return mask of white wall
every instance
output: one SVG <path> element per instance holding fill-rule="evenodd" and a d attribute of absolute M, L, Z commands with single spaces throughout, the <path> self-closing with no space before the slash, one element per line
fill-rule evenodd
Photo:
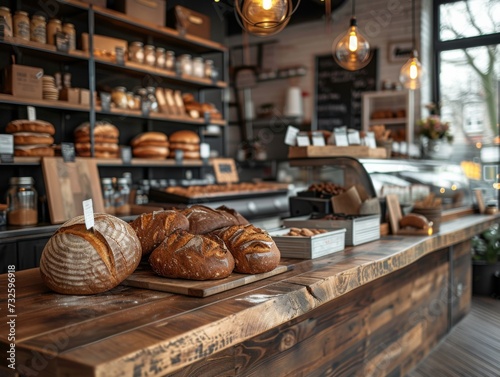
<path fill-rule="evenodd" d="M 333 13 L 333 21 L 328 28 L 324 20 L 288 26 L 280 33 L 267 38 L 261 38 L 250 36 L 249 42 L 259 42 L 267 39 L 278 40 L 279 44 L 273 45 L 273 54 L 276 66 L 281 67 L 297 65 L 303 65 L 307 67 L 307 75 L 298 79 L 293 83 L 301 87 L 303 91 L 309 92 L 311 104 L 305 105 L 306 109 L 312 109 L 315 55 L 331 54 L 333 40 L 340 34 L 347 30 L 351 13 L 351 3 L 347 2 L 343 7 Z M 390 62 L 388 58 L 388 45 L 395 42 L 411 42 L 412 36 L 411 9 L 412 5 L 410 0 L 357 0 L 356 5 L 356 15 L 358 22 L 358 26 L 370 42 L 371 46 L 379 49 L 379 81 L 397 82 L 400 69 L 404 62 Z M 266 103 L 274 103 L 282 110 L 287 88 L 291 83 L 286 80 L 277 80 L 259 84 L 253 89 L 252 96 L 256 108 L 260 105 Z M 417 18 L 416 23 L 417 45 L 421 61 L 425 62 L 425 66 L 430 67 L 430 40 L 422 44 L 419 36 L 422 31 L 429 35 L 431 30 L 431 0 L 416 0 Z M 242 36 L 233 36 L 227 40 L 228 47 L 243 44 Z M 422 89 L 422 98 L 428 103 L 430 96 L 430 87 L 428 79 Z M 420 116 L 420 106 L 416 106 L 416 118 Z M 416 103 L 420 103 L 418 94 Z"/>

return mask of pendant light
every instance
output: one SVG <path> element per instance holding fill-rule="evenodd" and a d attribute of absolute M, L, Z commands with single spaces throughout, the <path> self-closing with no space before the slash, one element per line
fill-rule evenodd
<path fill-rule="evenodd" d="M 236 18 L 241 27 L 248 32 L 254 35 L 262 37 L 273 35 L 283 30 L 288 23 L 292 15 L 297 9 L 301 0 L 297 1 L 295 8 L 293 8 L 293 0 L 235 0 L 234 4 L 235 6 Z"/>
<path fill-rule="evenodd" d="M 369 44 L 365 37 L 359 32 L 355 15 L 355 0 L 352 0 L 352 15 L 350 21 L 350 26 L 346 33 L 339 35 L 333 43 L 333 56 L 336 62 L 343 68 L 350 71 L 358 70 L 366 66 L 370 61 L 372 56 Z"/>
<path fill-rule="evenodd" d="M 402 67 L 400 71 L 400 76 L 399 78 L 404 87 L 408 89 L 413 90 L 420 88 L 421 84 L 421 80 L 424 74 L 422 66 L 418 59 L 418 53 L 416 49 L 415 26 L 415 0 L 412 0 L 412 42 L 413 46 L 411 54 L 409 59 Z"/>

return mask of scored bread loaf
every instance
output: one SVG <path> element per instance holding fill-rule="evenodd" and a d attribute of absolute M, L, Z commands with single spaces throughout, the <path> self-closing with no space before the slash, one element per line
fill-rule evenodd
<path fill-rule="evenodd" d="M 235 225 L 244 225 L 249 224 L 249 221 L 237 211 L 224 205 L 218 207 L 215 209 L 219 211 L 223 214 L 230 216 L 230 219 L 234 217 L 235 221 Z"/>
<path fill-rule="evenodd" d="M 225 278 L 230 275 L 234 267 L 234 259 L 222 240 L 214 235 L 195 235 L 183 230 L 176 230 L 165 239 L 149 256 L 149 262 L 154 272 L 162 276 L 170 278 L 180 278 L 194 280 L 212 280 Z"/>
<path fill-rule="evenodd" d="M 141 248 L 139 240 L 135 232 L 127 222 L 108 214 L 94 214 L 94 230 L 87 230 L 85 225 L 84 216 L 78 216 L 65 222 L 48 241 L 42 253 L 40 264 L 40 271 L 42 279 L 49 288 L 59 293 L 65 294 L 86 295 L 104 292 L 118 285 L 136 269 L 141 259 Z"/>
<path fill-rule="evenodd" d="M 142 214 L 135 219 L 130 224 L 136 233 L 140 242 L 142 250 L 142 255 L 148 255 L 169 236 L 173 232 L 178 229 L 187 230 L 189 229 L 189 220 L 180 212 L 172 210 L 165 210 L 163 211 L 158 211 Z"/>
<path fill-rule="evenodd" d="M 194 205 L 183 210 L 183 214 L 188 218 L 190 226 L 189 231 L 194 234 L 205 234 L 220 228 L 238 224 L 236 218 L 226 212 L 217 210 L 203 205 Z"/>
<path fill-rule="evenodd" d="M 221 238 L 235 259 L 235 272 L 250 274 L 262 273 L 271 271 L 277 267 L 279 263 L 281 255 L 279 250 L 271 236 L 263 230 L 251 224 L 245 225 L 237 225 L 228 227 L 212 232 Z"/>

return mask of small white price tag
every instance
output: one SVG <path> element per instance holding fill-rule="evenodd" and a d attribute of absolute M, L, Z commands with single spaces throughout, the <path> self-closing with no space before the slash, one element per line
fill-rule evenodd
<path fill-rule="evenodd" d="M 200 143 L 200 157 L 203 159 L 207 159 L 210 155 L 210 145 L 207 143 Z"/>
<path fill-rule="evenodd" d="M 88 200 L 83 201 L 83 207 L 85 223 L 87 229 L 90 229 L 94 227 L 94 215 L 93 208 L 92 199 L 88 199 Z"/>
<path fill-rule="evenodd" d="M 285 136 L 285 138 L 284 143 L 291 146 L 295 146 L 296 144 L 297 134 L 299 133 L 299 129 L 295 127 L 291 126 L 288 126 Z"/>
<path fill-rule="evenodd" d="M 307 132 L 300 132 L 297 136 L 297 146 L 303 147 L 305 146 L 309 146 L 310 144 L 310 140 L 309 136 Z"/>
<path fill-rule="evenodd" d="M 36 109 L 32 106 L 28 106 L 27 109 L 28 120 L 32 121 L 36 120 Z"/>
<path fill-rule="evenodd" d="M 325 138 L 322 132 L 313 132 L 312 135 L 312 144 L 315 146 L 325 146 Z"/>

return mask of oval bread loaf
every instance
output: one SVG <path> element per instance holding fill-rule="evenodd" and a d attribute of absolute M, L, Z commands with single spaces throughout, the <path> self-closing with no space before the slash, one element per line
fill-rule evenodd
<path fill-rule="evenodd" d="M 401 218 L 399 222 L 400 227 L 404 228 L 407 227 L 411 227 L 419 229 L 425 229 L 423 230 L 429 229 L 430 226 L 432 226 L 432 222 L 429 222 L 427 218 L 422 215 L 414 213 L 409 213 Z"/>
<path fill-rule="evenodd" d="M 212 235 L 195 235 L 183 230 L 178 230 L 174 232 L 152 252 L 149 258 L 149 262 L 153 270 L 159 275 L 171 278 L 179 278 L 195 280 L 208 280 L 221 279 L 230 275 L 234 267 L 234 259 L 222 240 L 216 236 Z"/>
<path fill-rule="evenodd" d="M 281 255 L 279 250 L 271 236 L 263 230 L 251 224 L 245 225 L 236 225 L 221 229 L 212 233 L 217 235 L 222 239 L 233 256 L 235 260 L 235 272 L 250 274 L 264 273 L 275 269 L 279 263 Z"/>
<path fill-rule="evenodd" d="M 139 216 L 133 221 L 130 224 L 136 233 L 140 242 L 142 250 L 142 255 L 148 255 L 167 238 L 170 234 L 179 229 L 185 230 L 189 230 L 189 220 L 180 212 L 172 210 L 165 210 L 163 211 L 157 211 L 143 214 Z"/>
<path fill-rule="evenodd" d="M 139 240 L 135 232 L 129 224 L 118 218 L 108 214 L 94 214 L 94 220 L 95 224 L 93 230 L 87 230 L 85 225 L 84 216 L 78 216 L 64 223 L 48 241 L 42 253 L 40 264 L 40 271 L 42 279 L 49 288 L 59 293 L 65 294 L 86 295 L 104 292 L 118 285 L 136 269 L 141 259 L 141 248 Z"/>

